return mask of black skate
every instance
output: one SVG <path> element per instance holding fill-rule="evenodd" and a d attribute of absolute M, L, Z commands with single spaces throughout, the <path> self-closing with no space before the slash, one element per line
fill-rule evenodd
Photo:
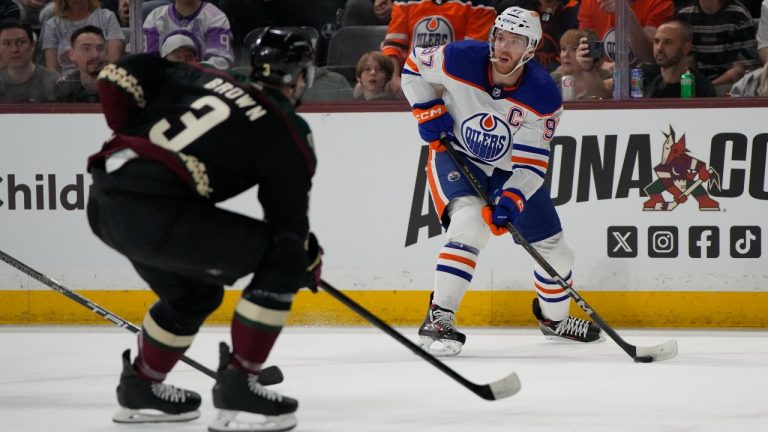
<path fill-rule="evenodd" d="M 534 298 L 532 306 L 533 312 L 539 323 L 540 328 L 546 339 L 557 341 L 571 341 L 587 343 L 605 341 L 600 328 L 594 322 L 570 316 L 561 321 L 554 321 L 544 317 L 540 307 L 538 298 Z"/>
<path fill-rule="evenodd" d="M 130 359 L 130 350 L 125 350 L 122 356 L 123 369 L 117 389 L 117 396 L 118 402 L 121 407 L 113 416 L 113 421 L 117 423 L 144 423 L 177 422 L 194 420 L 200 416 L 199 407 L 202 399 L 198 393 L 161 383 L 151 382 L 143 379 L 136 374 Z"/>
<path fill-rule="evenodd" d="M 220 364 L 217 374 L 217 381 L 213 389 L 213 405 L 221 411 L 208 428 L 211 432 L 227 432 L 231 431 L 248 432 L 275 432 L 293 429 L 298 424 L 294 413 L 298 407 L 298 402 L 294 399 L 286 397 L 265 388 L 263 383 L 259 382 L 259 376 L 251 374 L 230 366 L 230 353 L 229 348 L 223 341 L 220 345 Z M 241 413 L 243 419 L 235 419 Z"/>
<path fill-rule="evenodd" d="M 466 336 L 455 328 L 455 316 L 454 312 L 440 307 L 432 302 L 424 322 L 419 329 L 418 333 L 420 337 L 419 346 L 426 351 L 435 356 L 455 356 L 460 353 L 466 340 Z"/>

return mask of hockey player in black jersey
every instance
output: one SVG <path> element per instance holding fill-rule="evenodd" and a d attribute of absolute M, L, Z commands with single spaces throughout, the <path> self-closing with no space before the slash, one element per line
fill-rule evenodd
<path fill-rule="evenodd" d="M 295 112 L 295 106 L 313 77 L 313 51 L 309 39 L 297 32 L 268 29 L 256 41 L 251 52 L 254 85 L 243 85 L 218 71 L 171 62 L 146 55 L 129 56 L 105 68 L 99 77 L 98 89 L 106 120 L 114 134 L 98 153 L 89 158 L 88 166 L 93 178 L 88 205 L 88 220 L 95 235 L 126 257 L 159 298 L 145 315 L 138 343 L 138 356 L 132 361 L 128 350 L 123 355 L 123 372 L 116 392 L 121 409 L 113 419 L 117 422 L 154 422 L 190 420 L 199 417 L 200 394 L 165 384 L 165 378 L 189 346 L 206 317 L 220 305 L 225 286 L 250 273 L 254 275 L 237 303 L 231 328 L 232 350 L 222 342 L 220 349 L 221 362 L 213 392 L 213 404 L 222 411 L 208 430 L 270 431 L 287 430 L 296 426 L 297 401 L 265 388 L 258 378 L 263 365 L 286 320 L 296 291 L 302 287 L 315 288 L 319 280 L 322 250 L 309 230 L 308 211 L 309 193 L 316 163 L 309 127 Z M 245 191 L 258 184 L 258 199 L 265 213 L 262 221 L 221 209 L 215 204 Z M 234 418 L 240 411 L 261 415 L 261 421 L 246 422 Z"/>

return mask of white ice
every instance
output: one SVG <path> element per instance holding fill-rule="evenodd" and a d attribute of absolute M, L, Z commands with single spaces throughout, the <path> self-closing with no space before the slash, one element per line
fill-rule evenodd
<path fill-rule="evenodd" d="M 516 396 L 494 402 L 484 401 L 386 335 L 373 328 L 315 328 L 289 327 L 282 333 L 268 363 L 281 366 L 287 379 L 274 389 L 300 400 L 297 431 L 358 432 L 378 431 L 397 432 L 519 431 L 596 432 L 636 431 L 641 432 L 727 431 L 768 432 L 768 331 L 618 330 L 629 343 L 649 347 L 675 338 L 679 344 L 679 357 L 665 362 L 637 365 L 611 341 L 592 345 L 558 344 L 546 341 L 535 329 L 489 329 L 465 328 L 469 340 L 462 355 L 445 361 L 450 367 L 473 382 L 484 384 L 516 371 L 524 387 Z M 204 431 L 215 414 L 209 395 L 214 380 L 184 364 L 177 365 L 167 382 L 200 392 L 204 398 L 201 418 L 186 424 L 144 425 L 120 425 L 110 422 L 116 406 L 114 391 L 120 370 L 120 352 L 129 346 L 135 353 L 135 338 L 130 332 L 110 327 L 0 327 L 0 432 Z M 230 339 L 227 328 L 204 328 L 187 355 L 213 369 L 217 364 L 217 341 Z M 402 332 L 415 341 L 415 328 L 401 328 Z"/>

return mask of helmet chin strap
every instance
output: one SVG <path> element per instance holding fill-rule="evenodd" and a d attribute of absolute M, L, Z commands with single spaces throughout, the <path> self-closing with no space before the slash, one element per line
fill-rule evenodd
<path fill-rule="evenodd" d="M 533 56 L 525 57 L 532 52 L 530 51 L 526 51 L 511 72 L 504 74 L 500 72 L 496 69 L 494 64 L 500 61 L 492 55 L 490 59 L 493 68 L 495 72 L 503 77 L 507 77 L 512 75 L 528 61 Z"/>

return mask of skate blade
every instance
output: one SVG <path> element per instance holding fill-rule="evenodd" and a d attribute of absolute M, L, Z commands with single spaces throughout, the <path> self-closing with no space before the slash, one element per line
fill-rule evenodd
<path fill-rule="evenodd" d="M 418 345 L 424 350 L 435 357 L 452 357 L 457 355 L 461 352 L 463 345 L 458 341 L 446 339 L 436 339 L 426 336 L 420 336 Z"/>
<path fill-rule="evenodd" d="M 606 340 L 604 335 L 601 331 L 600 337 L 593 341 L 588 341 L 590 342 L 576 340 L 563 337 L 556 335 L 548 334 L 544 334 L 544 338 L 547 340 L 558 343 L 571 344 L 597 343 L 603 342 Z"/>
<path fill-rule="evenodd" d="M 238 411 L 224 410 L 220 410 L 216 418 L 208 427 L 209 432 L 228 432 L 232 431 L 243 432 L 277 432 L 290 430 L 297 426 L 297 420 L 294 414 L 290 413 L 276 416 L 268 416 Z"/>
<path fill-rule="evenodd" d="M 190 421 L 199 418 L 201 414 L 199 410 L 191 411 L 179 414 L 171 414 L 156 410 L 148 409 L 137 409 L 120 408 L 112 417 L 113 422 L 118 423 L 126 423 L 130 424 L 137 423 L 152 423 L 181 422 Z"/>

